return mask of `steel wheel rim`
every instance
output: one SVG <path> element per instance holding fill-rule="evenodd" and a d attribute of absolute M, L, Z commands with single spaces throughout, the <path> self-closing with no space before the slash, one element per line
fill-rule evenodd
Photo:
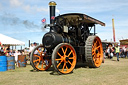
<path fill-rule="evenodd" d="M 69 73 L 73 70 L 76 64 L 76 53 L 74 49 L 75 48 L 70 47 L 72 46 L 67 45 L 63 45 L 57 50 L 57 54 L 55 60 L 56 67 L 58 70 L 60 72 L 64 74 Z"/>
<path fill-rule="evenodd" d="M 42 52 L 44 51 L 44 47 L 42 46 L 38 46 L 40 47 L 35 48 L 32 55 L 32 62 L 34 66 L 37 70 L 43 71 L 48 69 L 49 67 L 50 69 L 51 64 L 51 60 L 45 59 L 43 58 L 46 57 L 47 57 L 47 53 L 46 52 Z M 38 49 L 41 48 L 41 50 Z M 36 53 L 35 54 L 35 52 L 36 52 Z"/>
<path fill-rule="evenodd" d="M 101 65 L 103 56 L 103 52 L 101 40 L 98 38 L 100 37 L 96 37 L 93 42 L 92 49 L 92 53 L 93 61 L 96 67 L 99 67 Z"/>

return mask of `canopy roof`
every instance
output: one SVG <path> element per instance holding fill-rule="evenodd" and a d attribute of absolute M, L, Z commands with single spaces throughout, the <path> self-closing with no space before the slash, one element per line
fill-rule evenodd
<path fill-rule="evenodd" d="M 20 41 L 15 39 L 2 34 L 0 34 L 0 42 L 4 45 L 16 46 L 17 44 L 17 46 L 20 45 L 25 45 L 25 42 Z"/>
<path fill-rule="evenodd" d="M 120 44 L 123 45 L 128 45 L 128 39 L 123 39 L 125 40 L 120 40 Z"/>
<path fill-rule="evenodd" d="M 74 24 L 78 24 L 83 22 L 89 25 L 92 24 L 100 24 L 101 26 L 105 26 L 105 23 L 91 17 L 85 14 L 77 13 L 68 13 L 70 14 L 65 14 L 57 16 L 56 19 L 58 19 L 62 20 L 64 17 L 69 23 L 70 21 L 70 24 L 74 23 Z M 75 20 L 75 23 L 74 22 Z"/>

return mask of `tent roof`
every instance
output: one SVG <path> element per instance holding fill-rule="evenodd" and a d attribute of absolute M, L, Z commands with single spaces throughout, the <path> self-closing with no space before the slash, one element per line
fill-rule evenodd
<path fill-rule="evenodd" d="M 8 45 L 12 46 L 19 45 L 25 45 L 25 42 L 20 41 L 15 39 L 2 34 L 0 34 L 0 42 L 4 45 Z"/>

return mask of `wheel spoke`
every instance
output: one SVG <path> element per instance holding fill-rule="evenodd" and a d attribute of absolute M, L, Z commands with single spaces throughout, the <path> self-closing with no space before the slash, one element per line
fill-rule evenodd
<path fill-rule="evenodd" d="M 69 59 L 74 59 L 74 57 L 69 57 Z"/>
<path fill-rule="evenodd" d="M 64 53 L 65 55 L 67 51 L 67 46 Z"/>
<path fill-rule="evenodd" d="M 45 62 L 43 63 L 46 67 L 47 66 Z"/>
<path fill-rule="evenodd" d="M 100 52 L 99 55 L 101 55 Z"/>
<path fill-rule="evenodd" d="M 62 56 L 61 55 L 58 51 L 57 54 L 62 58 L 64 57 Z"/>
<path fill-rule="evenodd" d="M 63 72 L 66 65 L 65 61 L 62 69 Z"/>
<path fill-rule="evenodd" d="M 44 60 L 42 60 L 42 67 L 41 68 L 43 69 Z"/>
<path fill-rule="evenodd" d="M 99 46 L 97 47 L 95 48 L 98 49 L 101 47 Z"/>
<path fill-rule="evenodd" d="M 57 61 L 63 60 L 61 58 L 59 59 L 54 59 Z"/>
<path fill-rule="evenodd" d="M 66 68 L 68 72 L 68 68 L 66 64 Z"/>
<path fill-rule="evenodd" d="M 96 43 L 94 43 L 94 49 L 96 47 Z"/>
<path fill-rule="evenodd" d="M 41 56 L 41 52 L 38 50 L 37 50 L 39 53 Z"/>
<path fill-rule="evenodd" d="M 37 63 L 36 66 L 38 68 L 39 63 Z"/>
<path fill-rule="evenodd" d="M 96 58 L 96 55 L 92 56 L 95 58 Z"/>
<path fill-rule="evenodd" d="M 96 43 L 97 45 L 97 40 Z"/>
<path fill-rule="evenodd" d="M 94 56 L 93 58 L 94 62 L 96 60 Z"/>
<path fill-rule="evenodd" d="M 95 62 L 97 65 L 99 62 L 99 60 L 97 58 Z"/>
<path fill-rule="evenodd" d="M 94 49 L 94 45 L 92 45 L 92 49 Z"/>
<path fill-rule="evenodd" d="M 92 53 L 92 56 L 96 54 L 94 53 Z"/>
<path fill-rule="evenodd" d="M 97 40 L 94 44 L 95 48 L 97 45 Z"/>
<path fill-rule="evenodd" d="M 61 62 L 57 65 L 57 69 L 59 67 L 62 62 L 62 59 Z"/>
<path fill-rule="evenodd" d="M 98 52 L 97 57 L 98 58 L 100 58 L 101 53 L 100 55 Z"/>
<path fill-rule="evenodd" d="M 68 55 L 68 58 L 72 52 L 72 49 Z"/>
<path fill-rule="evenodd" d="M 92 49 L 92 53 L 95 53 L 95 51 L 96 50 Z"/>
<path fill-rule="evenodd" d="M 40 58 L 40 56 L 39 56 L 35 54 L 33 55 Z"/>
<path fill-rule="evenodd" d="M 38 60 L 33 60 L 34 63 L 38 61 L 40 61 L 40 59 L 36 59 Z"/>
<path fill-rule="evenodd" d="M 68 63 L 71 64 L 72 67 L 72 64 L 68 59 Z"/>
<path fill-rule="evenodd" d="M 61 48 L 64 54 L 65 54 L 63 47 Z"/>

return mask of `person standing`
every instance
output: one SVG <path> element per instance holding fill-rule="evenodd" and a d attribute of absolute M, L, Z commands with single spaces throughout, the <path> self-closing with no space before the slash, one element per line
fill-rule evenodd
<path fill-rule="evenodd" d="M 125 45 L 124 50 L 124 58 L 126 58 L 127 54 L 127 49 Z"/>
<path fill-rule="evenodd" d="M 115 48 L 116 52 L 115 50 L 116 53 L 117 61 L 119 61 L 119 58 L 120 48 L 117 44 Z"/>
<path fill-rule="evenodd" d="M 31 53 L 34 48 L 34 46 L 32 42 L 31 45 L 29 48 L 29 53 Z"/>
<path fill-rule="evenodd" d="M 21 55 L 19 51 L 17 49 L 14 54 L 15 58 L 16 65 L 18 68 L 18 55 Z"/>
<path fill-rule="evenodd" d="M 110 44 L 108 48 L 108 58 L 113 59 L 113 54 L 114 50 L 112 49 L 112 45 Z"/>
<path fill-rule="evenodd" d="M 128 45 L 126 49 L 127 55 L 127 59 L 128 57 Z"/>
<path fill-rule="evenodd" d="M 14 56 L 14 54 L 12 50 L 9 51 L 9 56 Z"/>

